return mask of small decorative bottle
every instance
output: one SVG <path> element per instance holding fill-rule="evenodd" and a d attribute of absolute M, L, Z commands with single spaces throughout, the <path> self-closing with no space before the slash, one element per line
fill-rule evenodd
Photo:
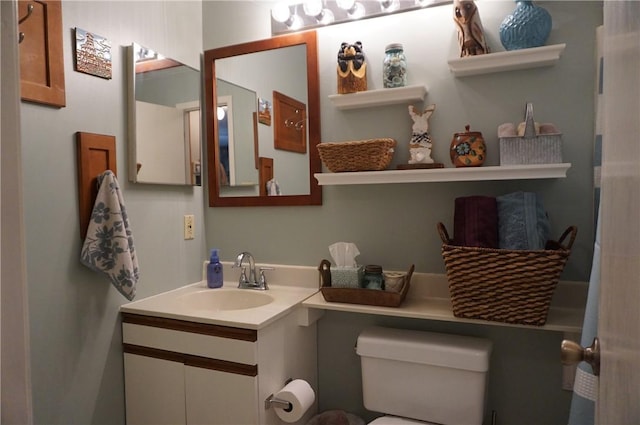
<path fill-rule="evenodd" d="M 219 288 L 223 286 L 223 267 L 219 260 L 218 249 L 211 249 L 210 256 L 210 260 L 207 266 L 207 286 L 210 288 Z"/>
<path fill-rule="evenodd" d="M 500 41 L 506 50 L 514 50 L 544 46 L 551 31 L 552 23 L 551 16 L 547 10 L 541 7 L 534 5 L 532 1 L 528 0 L 516 0 L 516 9 L 504 19 L 499 28 Z"/>
<path fill-rule="evenodd" d="M 385 48 L 385 56 L 383 62 L 383 84 L 384 88 L 389 88 L 402 87 L 407 85 L 407 64 L 402 45 L 403 44 L 396 43 L 390 44 Z"/>

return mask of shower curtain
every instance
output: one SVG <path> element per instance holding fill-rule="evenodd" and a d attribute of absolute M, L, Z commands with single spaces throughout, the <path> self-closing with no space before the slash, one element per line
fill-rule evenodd
<path fill-rule="evenodd" d="M 586 347 L 591 345 L 597 333 L 600 274 L 600 216 L 599 212 L 600 190 L 600 171 L 602 156 L 602 124 L 603 118 L 601 113 L 603 88 L 603 27 L 598 27 L 596 31 L 596 67 L 597 71 L 596 85 L 594 159 L 594 205 L 596 221 L 596 234 L 591 272 L 581 340 L 581 346 Z M 569 419 L 569 425 L 587 425 L 594 424 L 595 403 L 598 389 L 598 377 L 593 375 L 591 367 L 582 361 L 577 368 Z"/>

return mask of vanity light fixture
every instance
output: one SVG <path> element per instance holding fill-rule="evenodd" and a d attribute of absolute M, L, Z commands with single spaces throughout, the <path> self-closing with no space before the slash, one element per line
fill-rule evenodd
<path fill-rule="evenodd" d="M 365 10 L 364 6 L 360 2 L 353 0 L 335 0 L 338 7 L 347 12 L 347 16 L 352 19 L 355 20 L 362 18 L 365 14 Z"/>
<path fill-rule="evenodd" d="M 335 18 L 333 13 L 331 10 L 324 8 L 323 0 L 306 0 L 303 4 L 303 9 L 306 15 L 309 16 L 314 17 L 319 24 L 326 25 L 333 23 Z"/>
<path fill-rule="evenodd" d="M 381 10 L 387 13 L 392 13 L 399 9 L 400 4 L 400 0 L 378 0 L 380 4 Z"/>
<path fill-rule="evenodd" d="M 292 11 L 290 8 L 285 2 L 278 2 L 274 7 L 271 12 L 272 22 L 272 28 L 274 21 L 279 24 L 285 27 L 287 30 L 282 32 L 296 31 L 302 28 L 304 24 L 302 18 L 296 13 L 297 5 L 294 5 Z"/>
<path fill-rule="evenodd" d="M 371 18 L 396 13 L 403 12 L 452 3 L 452 0 L 328 0 L 307 0 L 297 3 L 293 0 L 277 2 L 271 12 L 271 23 L 272 35 L 281 34 L 351 21 L 359 19 Z"/>

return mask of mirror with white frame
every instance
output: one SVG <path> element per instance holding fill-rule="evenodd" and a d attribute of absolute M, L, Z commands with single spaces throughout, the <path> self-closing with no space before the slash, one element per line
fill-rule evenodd
<path fill-rule="evenodd" d="M 178 61 L 168 58 L 149 48 L 133 43 L 128 50 L 128 106 L 129 128 L 129 180 L 136 183 L 143 183 L 177 185 L 201 185 L 201 126 L 200 111 L 201 75 L 199 71 Z"/>

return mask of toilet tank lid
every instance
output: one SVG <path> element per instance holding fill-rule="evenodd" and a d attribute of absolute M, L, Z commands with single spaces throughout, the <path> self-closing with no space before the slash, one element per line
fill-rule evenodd
<path fill-rule="evenodd" d="M 431 332 L 379 327 L 371 327 L 362 331 L 358 337 L 356 353 L 362 357 L 369 357 L 424 364 L 472 371 L 485 372 L 489 369 L 489 361 L 492 345 L 490 340 L 482 338 Z"/>

